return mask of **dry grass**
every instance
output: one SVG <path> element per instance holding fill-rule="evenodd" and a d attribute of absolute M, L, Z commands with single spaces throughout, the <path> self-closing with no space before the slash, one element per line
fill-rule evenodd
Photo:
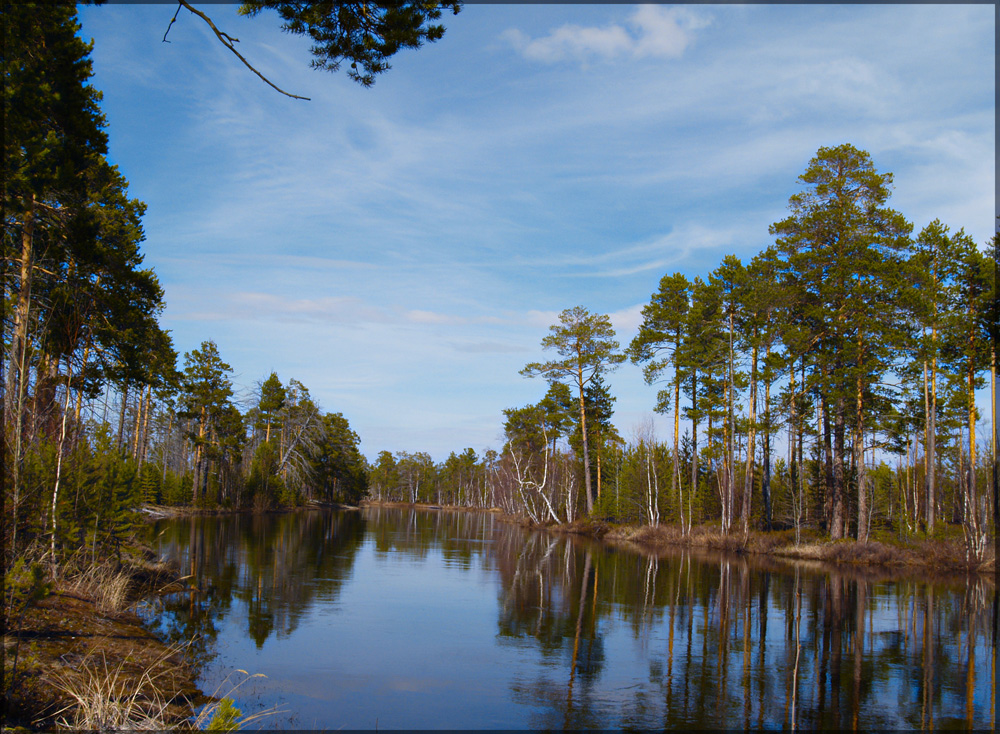
<path fill-rule="evenodd" d="M 88 656 L 75 670 L 75 676 L 63 670 L 56 674 L 55 687 L 71 700 L 58 712 L 56 722 L 60 726 L 75 730 L 106 731 L 137 731 L 166 730 L 176 722 L 170 711 L 170 703 L 160 694 L 156 683 L 159 676 L 153 673 L 153 666 L 145 669 L 137 680 L 127 672 L 125 660 L 115 666 L 110 666 L 103 654 L 100 661 L 94 662 Z"/>
<path fill-rule="evenodd" d="M 232 683 L 232 676 L 227 677 L 193 719 L 178 717 L 178 708 L 161 693 L 160 679 L 163 675 L 161 664 L 166 658 L 178 652 L 176 645 L 155 663 L 141 672 L 138 678 L 129 671 L 125 661 L 111 666 L 103 654 L 96 661 L 88 657 L 72 670 L 64 670 L 55 674 L 55 687 L 69 700 L 54 716 L 56 725 L 62 728 L 91 731 L 164 731 L 170 729 L 203 729 L 239 730 L 251 722 L 266 718 L 280 712 L 276 707 L 245 716 L 233 704 L 233 695 L 248 681 L 266 676 L 238 670 L 242 677 L 238 682 Z"/>
<path fill-rule="evenodd" d="M 130 602 L 130 587 L 133 575 L 131 571 L 111 563 L 101 563 L 88 566 L 75 576 L 65 581 L 65 590 L 91 599 L 99 610 L 110 613 L 116 613 L 125 610 Z"/>
<path fill-rule="evenodd" d="M 840 541 L 818 542 L 805 543 L 798 546 L 790 545 L 771 551 L 780 556 L 830 562 L 862 564 L 869 565 L 902 565 L 913 561 L 911 555 L 903 549 L 894 547 L 878 542 L 860 543 L 850 540 Z"/>
<path fill-rule="evenodd" d="M 626 531 L 621 539 L 634 543 L 645 545 L 656 546 L 683 543 L 684 539 L 678 526 L 666 525 L 655 526 L 645 525 L 643 526 L 622 528 Z"/>

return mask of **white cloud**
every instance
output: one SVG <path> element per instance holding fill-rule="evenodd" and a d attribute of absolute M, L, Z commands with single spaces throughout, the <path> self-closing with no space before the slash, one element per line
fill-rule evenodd
<path fill-rule="evenodd" d="M 410 322 L 420 324 L 458 324 L 465 323 L 466 320 L 460 317 L 424 310 L 415 309 L 406 312 L 405 319 Z"/>
<path fill-rule="evenodd" d="M 637 332 L 642 321 L 642 310 L 645 304 L 640 303 L 612 313 L 609 316 L 614 327 L 619 340 L 623 346 L 629 341 L 629 335 Z"/>
<path fill-rule="evenodd" d="M 517 29 L 509 29 L 500 36 L 529 60 L 550 63 L 572 60 L 584 63 L 596 58 L 606 60 L 627 57 L 635 59 L 650 58 L 680 58 L 692 39 L 692 32 L 707 25 L 708 20 L 684 8 L 665 8 L 655 5 L 640 5 L 626 23 L 627 28 L 617 23 L 602 27 L 588 27 L 572 24 L 563 25 L 546 36 L 533 39 Z"/>

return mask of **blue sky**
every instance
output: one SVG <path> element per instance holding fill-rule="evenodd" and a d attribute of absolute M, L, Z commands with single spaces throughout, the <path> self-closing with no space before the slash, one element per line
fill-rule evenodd
<path fill-rule="evenodd" d="M 94 86 L 103 91 L 112 159 L 129 179 L 131 195 L 148 203 L 144 251 L 167 293 L 163 320 L 181 354 L 212 338 L 235 371 L 233 380 L 244 395 L 271 372 L 303 382 L 323 409 L 345 413 L 370 459 L 381 450 L 427 451 L 440 461 L 452 450 L 502 446 L 502 409 L 539 400 L 547 386 L 518 374 L 526 363 L 547 358 L 539 343 L 563 309 L 577 305 L 611 316 L 623 347 L 635 336 L 642 308 L 666 271 L 705 276 L 730 252 L 746 261 L 771 242 L 767 225 L 784 217 L 799 176 L 819 147 L 849 142 L 871 154 L 878 170 L 895 174 L 893 205 L 920 229 L 935 217 L 985 243 L 993 232 L 995 192 L 995 18 L 993 5 L 467 5 L 438 43 L 398 55 L 370 90 L 336 74 L 309 69 L 308 42 L 280 31 L 277 16 L 239 17 L 235 5 L 203 5 L 221 29 L 240 39 L 240 51 L 280 87 L 313 101 L 288 100 L 264 85 L 216 40 L 203 22 L 183 9 L 165 44 L 161 41 L 176 5 L 114 4 L 80 9 L 83 37 L 94 40 Z M 644 385 L 639 368 L 627 364 L 607 379 L 617 399 L 615 423 L 626 438 L 651 411 L 657 389 Z M 654 417 L 659 437 L 671 435 L 666 417 Z"/>

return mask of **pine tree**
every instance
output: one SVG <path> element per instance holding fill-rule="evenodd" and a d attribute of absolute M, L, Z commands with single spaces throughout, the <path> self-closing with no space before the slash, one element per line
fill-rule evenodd
<path fill-rule="evenodd" d="M 643 377 L 649 385 L 662 381 L 671 370 L 672 395 L 665 390 L 659 391 L 655 410 L 660 413 L 673 413 L 673 470 L 671 474 L 671 492 L 680 507 L 682 528 L 684 524 L 683 513 L 684 505 L 681 499 L 681 472 L 679 460 L 681 371 L 678 365 L 678 354 L 685 337 L 686 319 L 691 299 L 691 285 L 683 274 L 676 273 L 661 277 L 658 291 L 651 296 L 650 303 L 644 306 L 642 312 L 643 320 L 627 351 L 632 363 L 643 364 Z"/>
<path fill-rule="evenodd" d="M 832 420 L 832 490 L 829 532 L 835 540 L 847 532 L 847 431 L 853 422 L 854 461 L 861 473 L 858 484 L 863 487 L 863 446 L 871 390 L 891 362 L 896 326 L 902 319 L 884 315 L 883 306 L 898 302 L 899 278 L 911 226 L 901 214 L 884 206 L 890 195 L 893 174 L 878 174 L 868 154 L 847 144 L 832 148 L 821 148 L 799 180 L 806 189 L 790 198 L 791 216 L 770 226 L 780 253 L 784 255 L 798 291 L 797 307 L 803 310 L 802 324 L 809 329 L 808 343 L 818 369 L 815 380 L 826 412 Z M 859 518 L 864 514 L 863 491 L 859 496 Z M 859 527 L 863 539 L 867 530 L 863 521 Z"/>
<path fill-rule="evenodd" d="M 590 472 L 590 462 L 587 424 L 585 410 L 585 389 L 599 373 L 611 370 L 625 360 L 625 355 L 618 352 L 619 344 L 614 338 L 614 330 L 607 315 L 591 314 L 582 305 L 563 311 L 560 315 L 561 324 L 550 326 L 550 334 L 542 339 L 542 346 L 546 349 L 555 349 L 563 359 L 540 363 L 530 363 L 520 373 L 530 377 L 540 375 L 551 381 L 567 380 L 573 383 L 577 389 L 583 450 L 584 475 L 588 516 L 593 512 L 594 500 Z"/>
<path fill-rule="evenodd" d="M 208 480 L 207 462 L 216 444 L 219 425 L 230 404 L 233 393 L 232 384 L 228 377 L 233 369 L 222 360 L 214 341 L 204 341 L 200 348 L 186 354 L 181 398 L 184 409 L 181 415 L 194 421 L 194 426 L 187 434 L 195 449 L 195 469 L 192 487 L 192 499 L 196 504 L 203 496 Z"/>

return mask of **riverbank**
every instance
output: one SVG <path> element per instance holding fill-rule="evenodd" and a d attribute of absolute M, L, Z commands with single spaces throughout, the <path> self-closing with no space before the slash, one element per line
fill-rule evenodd
<path fill-rule="evenodd" d="M 199 507 L 183 505 L 165 505 L 145 504 L 141 506 L 139 510 L 146 519 L 150 521 L 178 517 L 243 515 L 272 514 L 325 509 L 331 509 L 344 511 L 361 509 L 357 506 L 315 500 L 311 500 L 302 505 L 293 507 L 283 507 L 263 509 L 247 508 L 207 507 Z"/>
<path fill-rule="evenodd" d="M 686 536 L 677 526 L 662 524 L 657 526 L 620 524 L 585 519 L 566 524 L 539 524 L 522 517 L 508 515 L 496 508 L 473 508 L 365 500 L 362 506 L 409 507 L 423 510 L 489 512 L 496 514 L 501 520 L 552 533 L 582 536 L 639 551 L 655 551 L 669 547 L 687 547 L 742 554 L 751 554 L 803 561 L 903 569 L 928 569 L 938 573 L 996 573 L 996 549 L 992 546 L 984 562 L 970 564 L 966 556 L 964 540 L 960 527 L 943 527 L 935 536 L 901 539 L 884 532 L 876 533 L 868 543 L 859 543 L 853 539 L 829 540 L 814 530 L 804 529 L 797 544 L 794 530 L 751 531 L 745 536 L 738 530 L 725 535 L 714 525 L 694 526 Z"/>
<path fill-rule="evenodd" d="M 733 553 L 772 556 L 785 559 L 840 564 L 907 569 L 925 568 L 934 572 L 995 574 L 995 548 L 981 563 L 970 562 L 966 555 L 964 539 L 960 528 L 943 528 L 936 536 L 901 539 L 886 533 L 877 534 L 867 542 L 860 543 L 853 539 L 830 540 L 815 531 L 804 530 L 797 544 L 794 530 L 734 532 L 723 534 L 713 525 L 693 526 L 689 534 L 682 534 L 680 528 L 668 525 L 650 526 L 619 525 L 585 520 L 566 525 L 554 525 L 546 528 L 552 532 L 583 535 L 618 544 L 653 550 L 667 546 L 677 546 L 708 549 Z"/>
<path fill-rule="evenodd" d="M 197 688 L 194 674 L 181 648 L 165 644 L 144 627 L 134 610 L 139 600 L 187 587 L 176 568 L 157 562 L 148 551 L 125 556 L 122 563 L 98 563 L 60 577 L 42 598 L 29 604 L 22 614 L 13 614 L 4 635 L 4 730 L 49 731 L 57 728 L 92 729 L 183 728 L 193 714 L 193 707 L 208 700 Z"/>

